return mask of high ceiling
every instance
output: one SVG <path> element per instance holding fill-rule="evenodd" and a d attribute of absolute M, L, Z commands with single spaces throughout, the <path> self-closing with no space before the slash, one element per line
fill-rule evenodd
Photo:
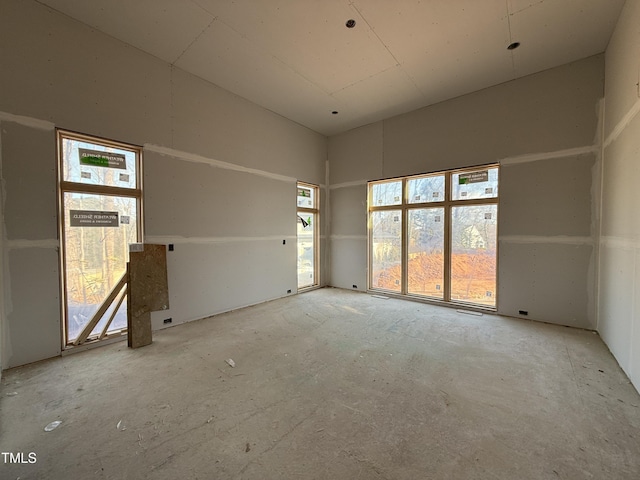
<path fill-rule="evenodd" d="M 596 54 L 604 52 L 625 0 L 217 0 L 38 0 L 43 3 L 84 23 L 322 134 L 330 135 Z M 520 42 L 520 47 L 513 50 L 506 49 L 512 42 Z M 355 20 L 354 28 L 347 28 L 346 21 Z"/>

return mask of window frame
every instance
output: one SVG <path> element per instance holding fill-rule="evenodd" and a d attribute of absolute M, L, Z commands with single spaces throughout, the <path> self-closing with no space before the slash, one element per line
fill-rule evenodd
<path fill-rule="evenodd" d="M 296 287 L 298 292 L 302 292 L 312 289 L 318 288 L 320 284 L 320 273 L 319 269 L 320 263 L 319 259 L 320 255 L 319 241 L 320 237 L 319 233 L 320 211 L 320 190 L 319 186 L 311 183 L 300 181 L 296 181 L 296 217 L 299 212 L 310 213 L 314 215 L 315 223 L 312 234 L 313 242 L 314 255 L 313 270 L 313 284 L 302 287 L 298 287 L 296 279 Z M 313 191 L 313 205 L 310 207 L 297 206 L 298 188 L 305 188 Z M 296 278 L 298 274 L 298 255 L 296 255 Z M 296 234 L 296 247 L 298 242 L 297 233 Z"/>
<path fill-rule="evenodd" d="M 59 250 L 61 325 L 61 347 L 63 351 L 75 346 L 75 341 L 68 338 L 67 317 L 68 307 L 67 290 L 68 282 L 66 264 L 65 206 L 64 198 L 66 193 L 81 193 L 132 198 L 136 200 L 137 230 L 137 236 L 140 242 L 144 242 L 143 173 L 143 147 L 100 137 L 58 128 L 56 129 L 57 177 L 57 225 L 60 244 Z M 98 146 L 128 151 L 134 153 L 136 179 L 134 188 L 104 185 L 71 181 L 64 179 L 64 151 L 63 144 L 65 140 L 90 143 Z M 106 335 L 105 340 L 109 339 L 111 335 Z M 95 340 L 92 336 L 86 340 Z M 117 337 L 122 335 L 113 334 Z"/>
<path fill-rule="evenodd" d="M 496 287 L 493 293 L 495 302 L 493 306 L 458 300 L 451 300 L 451 290 L 452 274 L 451 269 L 452 247 L 452 211 L 454 207 L 468 206 L 495 205 L 499 216 L 499 202 L 500 164 L 488 164 L 419 174 L 371 181 L 367 182 L 367 273 L 368 291 L 372 293 L 379 293 L 441 304 L 464 306 L 466 308 L 494 311 L 498 310 L 499 255 L 498 236 L 499 222 L 496 218 L 496 248 L 495 259 L 496 271 L 495 275 Z M 408 262 L 409 258 L 408 245 L 409 211 L 430 208 L 444 208 L 444 281 L 442 298 L 408 292 Z M 401 232 L 401 279 L 399 292 L 392 290 L 374 286 L 373 271 L 373 236 L 372 213 L 387 210 L 400 210 L 402 223 Z M 497 188 L 493 197 L 477 198 L 453 199 L 453 175 L 469 173 L 497 168 Z M 410 202 L 408 182 L 412 180 L 432 176 L 444 176 L 444 198 L 439 201 Z M 373 186 L 385 183 L 401 182 L 401 204 L 377 205 L 373 204 Z"/>

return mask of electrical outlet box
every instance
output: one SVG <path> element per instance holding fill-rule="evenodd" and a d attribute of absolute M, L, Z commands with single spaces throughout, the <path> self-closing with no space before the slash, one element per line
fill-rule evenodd
<path fill-rule="evenodd" d="M 358 285 L 353 284 L 352 287 L 355 289 L 359 288 L 356 286 Z"/>
<path fill-rule="evenodd" d="M 169 324 L 172 323 L 172 318 L 166 318 L 168 319 L 164 319 L 163 323 L 165 324 Z"/>
<path fill-rule="evenodd" d="M 168 250 L 170 251 L 174 251 L 174 244 L 169 244 L 168 246 Z"/>
<path fill-rule="evenodd" d="M 528 315 L 528 311 L 523 310 L 519 310 L 519 314 L 522 315 L 526 315 L 524 316 Z"/>
<path fill-rule="evenodd" d="M 290 289 L 288 289 L 287 292 L 289 294 L 293 291 Z"/>

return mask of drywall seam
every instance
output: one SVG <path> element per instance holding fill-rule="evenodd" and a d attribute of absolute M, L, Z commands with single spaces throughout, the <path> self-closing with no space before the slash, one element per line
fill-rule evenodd
<path fill-rule="evenodd" d="M 325 203 L 320 205 L 323 209 L 320 210 L 321 218 L 321 222 L 324 218 L 324 227 L 322 230 L 324 238 L 324 250 L 322 247 L 322 242 L 320 246 L 320 253 L 324 251 L 324 258 L 320 257 L 320 265 L 323 267 L 319 269 L 320 285 L 325 285 L 329 284 L 332 277 L 331 266 L 331 254 L 332 250 L 331 245 L 331 239 L 330 235 L 332 226 L 331 209 L 331 196 L 330 187 L 326 187 L 323 189 L 325 192 Z M 330 164 L 327 152 L 327 157 L 325 161 L 325 185 L 330 185 Z"/>
<path fill-rule="evenodd" d="M 640 249 L 640 241 L 638 240 L 628 238 L 612 236 L 600 236 L 600 245 L 611 248 L 619 248 L 629 250 Z"/>
<path fill-rule="evenodd" d="M 595 243 L 593 237 L 575 236 L 566 236 L 562 235 L 558 236 L 537 236 L 515 235 L 506 235 L 498 237 L 498 241 L 503 243 L 524 244 L 552 244 L 575 245 L 594 245 Z"/>
<path fill-rule="evenodd" d="M 51 122 L 30 117 L 12 114 L 5 112 L 0 111 L 0 121 L 7 121 L 20 124 L 25 126 L 39 129 L 49 131 L 55 130 L 55 125 Z"/>
<path fill-rule="evenodd" d="M 329 186 L 330 190 L 349 187 L 366 185 L 369 182 L 366 180 L 358 180 L 356 181 L 346 182 L 338 184 L 332 185 Z"/>
<path fill-rule="evenodd" d="M 26 240 L 20 239 L 18 240 L 6 240 L 7 248 L 11 250 L 15 249 L 30 248 L 59 248 L 59 241 L 56 239 L 34 240 Z"/>
<path fill-rule="evenodd" d="M 0 380 L 2 376 L 2 366 L 5 365 L 5 326 L 6 322 L 5 317 L 5 308 L 4 279 L 4 271 L 7 260 L 5 257 L 5 249 L 6 239 L 5 235 L 4 206 L 6 202 L 5 189 L 5 183 L 3 175 L 2 162 L 2 132 L 0 128 Z"/>
<path fill-rule="evenodd" d="M 145 243 L 170 244 L 221 244 L 247 242 L 263 242 L 280 241 L 287 239 L 294 240 L 298 239 L 296 235 L 267 236 L 259 237 L 196 237 L 170 236 L 155 235 L 151 236 L 145 236 Z"/>
<path fill-rule="evenodd" d="M 595 237 L 596 241 L 594 252 L 595 257 L 594 262 L 594 301 L 595 329 L 599 332 L 600 306 L 601 276 L 601 248 L 602 226 L 603 197 L 604 181 L 604 145 L 606 98 L 601 98 L 598 104 L 598 122 L 595 143 L 598 147 L 596 162 L 593 168 L 597 175 L 594 174 L 594 181 L 592 185 L 592 190 L 597 187 L 597 191 L 592 194 L 593 223 L 592 228 L 592 233 Z"/>
<path fill-rule="evenodd" d="M 297 182 L 296 178 L 277 174 L 257 169 L 245 167 L 222 161 L 211 159 L 200 155 L 189 153 L 166 147 L 149 144 L 143 145 L 144 151 L 157 153 L 164 156 L 169 156 L 191 162 L 207 164 L 213 167 L 247 173 L 281 181 L 293 183 Z"/>
<path fill-rule="evenodd" d="M 534 162 L 536 161 L 566 157 L 572 157 L 580 155 L 596 153 L 598 149 L 598 145 L 591 145 L 589 146 L 579 147 L 551 152 L 547 152 L 521 155 L 513 157 L 507 157 L 498 161 L 501 166 L 509 166 L 524 163 Z"/>
<path fill-rule="evenodd" d="M 604 142 L 604 147 L 606 148 L 620 136 L 629 124 L 633 121 L 640 111 L 640 100 L 635 102 L 633 106 L 621 120 L 612 131 Z"/>
<path fill-rule="evenodd" d="M 8 365 L 8 361 L 11 357 L 13 352 L 10 340 L 11 336 L 8 320 L 9 315 L 12 311 L 12 302 L 10 289 L 10 275 L 8 258 L 7 239 L 7 234 L 5 220 L 6 190 L 6 182 L 3 175 L 2 134 L 2 130 L 0 130 L 0 237 L 0 301 L 0 341 L 0 370 Z"/>
<path fill-rule="evenodd" d="M 332 240 L 367 240 L 367 235 L 348 235 L 332 234 L 331 237 Z"/>

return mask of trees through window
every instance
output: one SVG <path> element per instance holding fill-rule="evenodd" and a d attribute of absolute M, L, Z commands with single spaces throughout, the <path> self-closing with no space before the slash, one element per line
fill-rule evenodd
<path fill-rule="evenodd" d="M 499 169 L 496 165 L 370 182 L 369 183 L 369 289 L 414 296 L 449 302 L 459 302 L 492 308 L 496 308 L 497 270 L 497 226 Z"/>

